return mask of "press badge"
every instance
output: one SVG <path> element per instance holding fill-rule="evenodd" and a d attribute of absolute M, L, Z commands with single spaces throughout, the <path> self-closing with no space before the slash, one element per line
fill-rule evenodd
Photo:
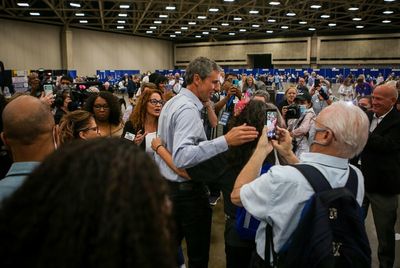
<path fill-rule="evenodd" d="M 124 137 L 126 139 L 132 141 L 134 141 L 135 137 L 135 134 L 128 132 L 127 131 Z"/>
<path fill-rule="evenodd" d="M 219 124 L 223 126 L 226 126 L 228 122 L 230 117 L 230 113 L 228 112 L 223 112 L 219 121 Z"/>

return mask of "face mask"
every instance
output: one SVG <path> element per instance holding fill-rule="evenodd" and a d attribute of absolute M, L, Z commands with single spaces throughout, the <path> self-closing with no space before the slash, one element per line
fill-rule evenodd
<path fill-rule="evenodd" d="M 300 111 L 300 113 L 301 115 L 305 113 L 307 109 L 306 105 L 299 105 Z"/>

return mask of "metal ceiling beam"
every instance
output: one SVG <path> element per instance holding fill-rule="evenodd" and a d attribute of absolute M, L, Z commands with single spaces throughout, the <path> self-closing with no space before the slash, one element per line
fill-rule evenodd
<path fill-rule="evenodd" d="M 57 16 L 65 25 L 65 20 L 59 13 L 55 8 L 53 4 L 54 3 L 50 3 L 49 0 L 43 0 L 43 2 L 47 4 Z"/>
<path fill-rule="evenodd" d="M 146 14 L 152 4 L 153 1 L 152 0 L 148 2 L 146 6 L 144 11 L 143 12 L 137 24 L 136 25 L 135 29 L 134 29 L 133 33 L 136 33 L 142 22 L 142 21 Z"/>
<path fill-rule="evenodd" d="M 103 1 L 104 0 L 98 0 L 99 10 L 101 22 L 101 25 L 103 30 L 105 29 L 104 16 Z"/>

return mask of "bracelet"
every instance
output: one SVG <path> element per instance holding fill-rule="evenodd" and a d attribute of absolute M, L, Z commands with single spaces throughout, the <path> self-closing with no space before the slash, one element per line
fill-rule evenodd
<path fill-rule="evenodd" d="M 163 144 L 159 144 L 156 148 L 155 150 L 156 154 L 158 154 L 158 150 L 160 147 L 164 147 L 164 145 Z"/>

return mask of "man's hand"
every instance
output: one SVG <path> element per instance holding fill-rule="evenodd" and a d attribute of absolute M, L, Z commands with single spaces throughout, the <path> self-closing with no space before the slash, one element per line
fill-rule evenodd
<path fill-rule="evenodd" d="M 224 135 L 226 140 L 228 144 L 228 146 L 236 146 L 255 140 L 258 136 L 258 132 L 255 127 L 245 125 L 244 123 L 243 125 L 232 128 L 228 133 Z"/>
<path fill-rule="evenodd" d="M 257 144 L 256 150 L 262 152 L 265 158 L 273 149 L 273 146 L 270 140 L 268 139 L 267 134 L 268 129 L 265 125 L 262 132 L 262 133 Z"/>
<path fill-rule="evenodd" d="M 45 92 L 42 92 L 40 98 L 39 97 L 40 101 L 41 101 L 48 106 L 51 107 L 54 102 L 54 96 L 53 94 L 45 95 Z"/>
<path fill-rule="evenodd" d="M 272 144 L 274 148 L 278 151 L 279 154 L 283 157 L 291 164 L 293 164 L 299 162 L 299 161 L 292 151 L 292 138 L 289 131 L 283 128 L 281 128 L 277 126 L 277 134 L 278 140 L 272 140 Z"/>

